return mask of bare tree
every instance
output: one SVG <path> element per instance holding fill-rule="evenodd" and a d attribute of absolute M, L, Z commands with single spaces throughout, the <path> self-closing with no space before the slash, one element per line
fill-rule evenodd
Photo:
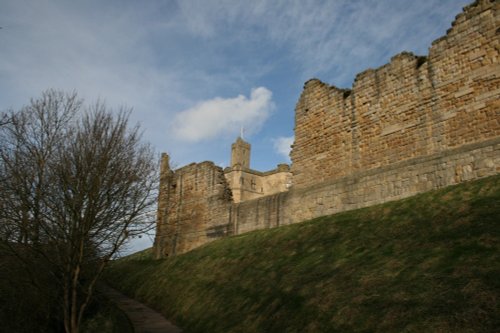
<path fill-rule="evenodd" d="M 51 314 L 56 306 L 58 296 L 57 287 L 60 274 L 52 263 L 53 259 L 45 234 L 40 235 L 41 227 L 48 222 L 44 218 L 47 212 L 45 199 L 49 197 L 50 167 L 56 156 L 56 150 L 65 140 L 72 121 L 82 104 L 75 94 L 65 94 L 54 91 L 47 91 L 38 99 L 32 100 L 30 104 L 17 112 L 10 110 L 5 116 L 3 124 L 0 128 L 0 213 L 0 249 L 2 258 L 12 258 L 6 262 L 12 267 L 8 271 L 16 271 L 16 275 L 8 275 L 7 270 L 2 271 L 10 286 L 25 292 L 18 295 L 17 300 L 23 299 L 23 303 L 39 301 L 37 305 L 43 304 L 42 299 L 31 296 L 42 294 L 47 303 L 45 310 L 47 314 L 45 321 L 49 321 L 52 317 L 58 318 L 57 314 Z M 45 325 L 40 323 L 42 331 Z M 43 318 L 36 318 L 41 322 Z"/>
<path fill-rule="evenodd" d="M 0 150 L 0 157 L 2 181 L 1 201 L 3 206 L 4 219 L 11 223 L 4 224 L 4 227 L 9 227 L 8 232 L 2 235 L 11 242 L 15 236 L 17 243 L 32 244 L 37 244 L 39 240 L 40 225 L 43 221 L 42 217 L 44 208 L 43 199 L 48 195 L 47 186 L 51 165 L 56 156 L 56 150 L 66 138 L 68 130 L 75 115 L 81 106 L 81 101 L 77 98 L 76 93 L 66 95 L 60 92 L 52 91 L 43 92 L 41 99 L 32 100 L 30 104 L 19 112 L 10 111 L 0 134 L 1 143 Z"/>
<path fill-rule="evenodd" d="M 1 130 L 2 139 L 7 139 L 0 149 L 0 168 L 1 186 L 0 203 L 2 208 L 0 236 L 4 243 L 21 258 L 30 251 L 46 262 L 46 266 L 61 287 L 60 294 L 65 332 L 78 332 L 98 280 L 107 263 L 131 237 L 145 232 L 154 226 L 155 189 L 157 185 L 155 156 L 149 145 L 141 143 L 141 134 L 138 126 L 130 128 L 128 124 L 129 111 L 121 110 L 115 115 L 102 103 L 96 103 L 82 111 L 82 102 L 76 98 L 76 94 L 68 95 L 49 90 L 38 100 L 32 101 L 30 106 L 17 113 L 10 114 L 12 121 Z"/>
<path fill-rule="evenodd" d="M 1 127 L 9 123 L 9 118 L 7 113 L 2 112 L 1 114 L 0 112 L 0 127 Z"/>

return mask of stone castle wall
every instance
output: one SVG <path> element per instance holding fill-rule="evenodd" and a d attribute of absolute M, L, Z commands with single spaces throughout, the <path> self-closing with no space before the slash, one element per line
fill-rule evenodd
<path fill-rule="evenodd" d="M 160 183 L 157 231 L 155 243 L 155 256 L 161 257 L 183 253 L 213 240 L 233 234 L 230 218 L 230 213 L 232 202 L 231 192 L 222 169 L 211 162 L 194 163 L 179 169 L 174 172 L 168 167 L 168 157 L 165 153 L 162 157 L 162 173 Z"/>
<path fill-rule="evenodd" d="M 365 171 L 360 171 L 351 175 L 335 179 L 304 188 L 293 188 L 289 191 L 255 200 L 240 203 L 233 208 L 231 220 L 235 234 L 296 223 L 321 216 L 329 215 L 344 211 L 366 207 L 394 200 L 399 200 L 416 194 L 451 185 L 500 173 L 500 138 L 490 140 L 453 149 L 444 153 L 438 153 L 428 156 L 420 157 L 378 168 Z"/>
<path fill-rule="evenodd" d="M 225 171 L 225 175 L 233 194 L 233 201 L 236 203 L 243 201 L 251 200 L 281 192 L 287 191 L 291 184 L 292 180 L 292 176 L 288 165 L 284 164 L 280 164 L 276 169 L 266 172 L 260 172 L 246 168 L 227 168 Z"/>
<path fill-rule="evenodd" d="M 390 63 L 379 68 L 365 71 L 358 75 L 351 90 L 339 89 L 315 79 L 307 81 L 296 107 L 295 126 L 295 140 L 291 154 L 292 187 L 288 191 L 235 203 L 228 192 L 229 186 L 221 169 L 208 162 L 190 165 L 173 172 L 162 167 L 162 182 L 159 199 L 158 226 L 155 247 L 158 256 L 185 252 L 211 240 L 224 236 L 299 222 L 312 218 L 399 199 L 430 190 L 500 173 L 500 36 L 499 1 L 478 0 L 458 15 L 447 35 L 433 42 L 427 57 L 418 57 L 408 53 L 402 53 L 392 58 Z"/>
<path fill-rule="evenodd" d="M 480 142 L 500 135 L 499 113 L 500 103 L 498 97 L 500 93 L 499 35 L 498 1 L 478 1 L 466 8 L 465 12 L 458 16 L 446 36 L 434 41 L 427 57 L 418 57 L 408 53 L 402 53 L 392 58 L 390 63 L 374 70 L 370 69 L 357 75 L 352 90 L 339 89 L 314 79 L 307 82 L 296 107 L 295 124 L 295 142 L 291 155 L 294 186 L 303 187 L 350 175 L 362 170 L 367 170 L 418 157 L 429 155 L 476 142 Z"/>

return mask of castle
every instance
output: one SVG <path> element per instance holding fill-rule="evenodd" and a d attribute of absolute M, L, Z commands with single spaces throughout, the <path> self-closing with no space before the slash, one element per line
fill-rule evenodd
<path fill-rule="evenodd" d="M 231 166 L 225 170 L 210 162 L 194 163 L 175 170 L 170 169 L 168 155 L 162 154 L 156 235 L 153 253 L 157 258 L 183 253 L 216 239 L 245 232 L 295 223 L 317 217 L 400 199 L 430 190 L 500 173 L 500 28 L 498 10 L 500 6 L 498 0 L 477 0 L 458 15 L 446 35 L 433 42 L 426 57 L 404 52 L 393 57 L 389 63 L 379 68 L 366 70 L 356 76 L 352 89 L 339 89 L 315 79 L 307 81 L 295 108 L 295 139 L 291 153 L 292 166 L 280 165 L 274 171 L 260 172 L 250 169 L 250 145 L 240 138 L 232 145 Z"/>
<path fill-rule="evenodd" d="M 250 200 L 281 192 L 287 191 L 291 185 L 292 177 L 288 164 L 279 164 L 276 169 L 265 172 L 261 172 L 250 169 L 250 157 L 251 145 L 243 140 L 241 135 L 231 147 L 231 166 L 224 170 L 224 174 L 232 194 L 234 204 L 244 201 Z"/>

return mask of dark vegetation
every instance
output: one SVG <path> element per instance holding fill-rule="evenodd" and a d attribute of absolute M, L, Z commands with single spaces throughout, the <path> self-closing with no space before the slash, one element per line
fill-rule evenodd
<path fill-rule="evenodd" d="M 52 278 L 49 270 L 44 267 L 45 260 L 35 257 L 28 258 L 5 254 L 5 248 L 0 257 L 0 265 L 1 269 L 0 276 L 0 332 L 10 333 L 21 332 L 31 333 L 36 332 L 64 332 L 60 311 L 60 287 L 57 280 Z M 132 333 L 133 329 L 128 319 L 124 313 L 100 294 L 96 292 L 93 296 L 87 308 L 79 330 L 85 333 Z M 18 260 L 23 260 L 23 264 L 19 264 Z"/>
<path fill-rule="evenodd" d="M 153 260 L 149 250 L 121 259 L 110 266 L 105 276 L 111 284 L 162 312 L 188 332 L 399 332 L 496 332 L 500 326 L 499 296 L 500 290 L 500 175 L 419 195 L 403 200 L 317 219 L 281 228 L 253 232 L 214 242 L 183 255 L 163 260 Z"/>
<path fill-rule="evenodd" d="M 107 299 L 102 294 L 97 293 L 88 309 L 85 320 L 82 324 L 81 331 L 84 333 L 133 333 L 134 329 L 127 315 L 122 311 L 113 303 Z"/>

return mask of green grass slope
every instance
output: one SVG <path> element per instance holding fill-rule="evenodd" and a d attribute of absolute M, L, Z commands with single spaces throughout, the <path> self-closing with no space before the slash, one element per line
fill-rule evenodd
<path fill-rule="evenodd" d="M 248 233 L 214 242 L 181 256 L 164 260 L 153 260 L 146 252 L 115 262 L 106 275 L 111 284 L 162 312 L 189 333 L 240 332 L 494 332 L 500 329 L 500 175 L 481 180 L 423 194 L 404 200 L 320 218 L 290 226 Z"/>

